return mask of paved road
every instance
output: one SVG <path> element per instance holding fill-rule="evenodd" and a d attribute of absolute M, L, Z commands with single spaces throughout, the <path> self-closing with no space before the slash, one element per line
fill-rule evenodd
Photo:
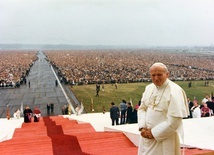
<path fill-rule="evenodd" d="M 0 89 L 0 118 L 4 118 L 6 117 L 6 113 L 7 107 L 11 110 L 10 111 L 11 116 L 16 109 L 21 107 L 21 103 L 25 108 L 25 105 L 29 105 L 32 110 L 36 106 L 38 106 L 42 112 L 43 117 L 44 116 L 48 115 L 47 112 L 47 104 L 50 103 L 54 103 L 54 112 L 50 114 L 53 115 L 58 115 L 62 114 L 61 107 L 69 103 L 78 104 L 78 101 L 76 100 L 74 95 L 66 88 L 68 86 L 64 86 L 60 84 L 56 87 L 55 84 L 56 76 L 52 68 L 49 64 L 45 59 L 45 55 L 41 52 L 39 52 L 38 55 L 38 59 L 31 68 L 29 75 L 27 77 L 27 83 L 26 85 L 22 85 L 18 88 Z M 30 81 L 30 86 L 29 88 L 28 81 Z"/>

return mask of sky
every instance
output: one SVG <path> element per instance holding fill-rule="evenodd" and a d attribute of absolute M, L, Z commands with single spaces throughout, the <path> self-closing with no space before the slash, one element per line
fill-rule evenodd
<path fill-rule="evenodd" d="M 214 44 L 214 0 L 0 0 L 0 44 L 59 44 L 82 45 L 127 45 L 150 46 L 209 46 Z"/>

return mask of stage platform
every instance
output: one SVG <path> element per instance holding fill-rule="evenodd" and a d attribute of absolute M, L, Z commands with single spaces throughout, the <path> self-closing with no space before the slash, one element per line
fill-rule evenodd
<path fill-rule="evenodd" d="M 193 148 L 197 148 L 210 150 L 214 150 L 214 133 L 213 135 L 214 127 L 214 117 L 208 117 L 204 118 L 186 119 L 183 119 L 184 139 L 183 145 L 186 147 Z M 139 135 L 140 137 L 137 124 L 128 124 L 115 126 L 111 126 L 111 121 L 109 112 L 108 112 L 104 114 L 102 113 L 84 114 L 76 116 L 77 115 L 65 116 L 66 117 L 70 118 L 68 119 L 73 119 L 78 120 L 79 124 L 85 122 L 89 123 L 93 126 L 96 131 L 105 131 L 109 132 L 111 131 L 122 132 L 132 141 L 134 145 L 138 146 L 139 140 Z"/>
<path fill-rule="evenodd" d="M 188 119 L 183 119 L 184 135 L 184 144 L 186 147 L 193 148 L 205 149 L 210 150 L 214 150 L 214 133 L 213 135 L 214 127 L 214 117 L 206 117 L 208 118 Z M 97 132 L 122 132 L 131 140 L 134 145 L 138 146 L 139 138 L 138 124 L 129 124 L 114 126 L 111 125 L 111 121 L 109 112 L 104 113 L 106 114 L 100 113 L 84 114 L 78 115 L 78 116 L 74 114 L 70 115 L 63 115 L 63 117 L 68 118 L 71 120 L 73 119 L 78 121 L 78 123 L 90 123 L 94 128 Z M 20 128 L 23 122 L 23 118 L 19 118 L 21 119 L 13 119 L 9 120 L 5 119 L 0 119 L 0 142 L 6 140 L 11 139 L 13 135 L 15 128 Z"/>

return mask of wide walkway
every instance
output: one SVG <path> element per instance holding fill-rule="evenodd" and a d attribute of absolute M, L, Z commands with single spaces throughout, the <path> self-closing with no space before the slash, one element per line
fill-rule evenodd
<path fill-rule="evenodd" d="M 0 89 L 0 118 L 6 118 L 6 114 L 7 108 L 9 108 L 11 117 L 12 117 L 14 111 L 18 108 L 26 107 L 24 106 L 28 104 L 33 111 L 34 106 L 38 106 L 42 112 L 42 115 L 45 116 L 47 115 L 47 104 L 50 103 L 54 103 L 54 109 L 53 113 L 50 114 L 53 115 L 58 115 L 62 114 L 62 112 L 61 107 L 68 103 L 69 98 L 65 92 L 63 92 L 61 84 L 58 82 L 59 84 L 56 88 L 55 83 L 55 82 L 57 78 L 51 66 L 46 60 L 45 57 L 46 57 L 41 51 L 39 52 L 38 53 L 38 59 L 33 65 L 27 78 L 27 82 L 26 85 L 22 85 L 18 88 L 12 89 L 14 88 L 6 89 Z M 30 80 L 30 86 L 28 83 Z"/>

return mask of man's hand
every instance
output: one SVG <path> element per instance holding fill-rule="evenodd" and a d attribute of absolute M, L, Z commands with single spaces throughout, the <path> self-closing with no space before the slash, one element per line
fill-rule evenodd
<path fill-rule="evenodd" d="M 148 139 L 153 139 L 154 138 L 152 134 L 151 129 L 143 128 L 141 131 L 141 136 Z"/>
<path fill-rule="evenodd" d="M 149 129 L 146 128 L 145 128 L 141 129 L 140 133 L 141 131 L 141 136 L 145 138 L 147 138 L 147 133 L 145 132 Z"/>
<path fill-rule="evenodd" d="M 152 134 L 151 129 L 148 129 L 147 131 L 147 135 L 149 139 L 153 139 L 154 138 Z"/>

